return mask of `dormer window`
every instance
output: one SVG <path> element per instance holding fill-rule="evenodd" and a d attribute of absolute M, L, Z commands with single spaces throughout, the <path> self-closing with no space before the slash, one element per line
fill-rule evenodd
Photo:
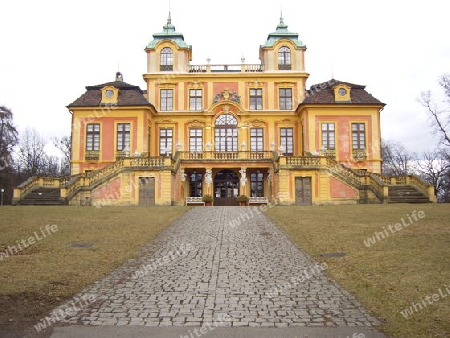
<path fill-rule="evenodd" d="M 345 84 L 342 83 L 332 88 L 334 92 L 335 98 L 335 102 L 342 102 L 347 103 L 351 102 L 351 98 L 350 94 L 351 90 L 351 87 Z"/>
<path fill-rule="evenodd" d="M 160 71 L 172 71 L 173 69 L 173 53 L 171 49 L 167 47 L 166 47 L 161 50 L 160 66 Z"/>
<path fill-rule="evenodd" d="M 280 48 L 278 52 L 278 69 L 281 70 L 291 70 L 291 52 L 289 48 L 285 46 L 284 46 Z"/>
<path fill-rule="evenodd" d="M 112 86 L 107 86 L 103 88 L 102 89 L 102 99 L 101 103 L 104 104 L 117 104 L 118 98 L 118 89 Z"/>

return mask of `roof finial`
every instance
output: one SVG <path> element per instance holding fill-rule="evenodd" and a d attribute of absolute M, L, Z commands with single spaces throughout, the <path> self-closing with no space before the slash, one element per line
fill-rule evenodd
<path fill-rule="evenodd" d="M 288 26 L 284 23 L 283 12 L 281 7 L 280 20 L 280 21 L 277 27 L 279 29 L 286 29 Z"/>
<path fill-rule="evenodd" d="M 169 0 L 169 9 L 168 24 L 172 23 L 171 22 L 171 0 Z"/>
<path fill-rule="evenodd" d="M 166 25 L 163 26 L 164 30 L 164 31 L 167 35 L 167 33 L 175 32 L 175 27 L 171 22 L 171 11 L 169 10 L 168 18 L 167 21 Z"/>
<path fill-rule="evenodd" d="M 283 25 L 284 25 L 283 10 L 283 4 L 282 0 L 280 0 L 280 24 Z"/>

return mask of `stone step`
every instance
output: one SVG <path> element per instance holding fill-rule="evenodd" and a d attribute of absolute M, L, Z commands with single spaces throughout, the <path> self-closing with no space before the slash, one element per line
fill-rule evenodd
<path fill-rule="evenodd" d="M 52 200 L 32 199 L 23 199 L 18 203 L 21 205 L 37 205 L 41 206 L 48 205 L 64 205 L 68 204 L 64 201 L 62 200 Z"/>
<path fill-rule="evenodd" d="M 411 186 L 389 186 L 389 203 L 429 203 L 428 197 L 418 190 Z"/>
<path fill-rule="evenodd" d="M 25 196 L 19 203 L 21 205 L 63 205 L 67 204 L 66 201 L 60 199 L 60 188 L 37 188 L 32 191 Z"/>

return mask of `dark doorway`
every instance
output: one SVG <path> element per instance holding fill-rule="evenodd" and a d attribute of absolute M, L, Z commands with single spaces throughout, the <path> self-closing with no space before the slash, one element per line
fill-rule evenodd
<path fill-rule="evenodd" d="M 296 177 L 295 180 L 295 193 L 296 205 L 311 205 L 312 202 L 311 197 L 311 177 Z"/>
<path fill-rule="evenodd" d="M 237 174 L 230 170 L 222 170 L 216 174 L 214 182 L 214 205 L 219 206 L 237 206 L 238 204 L 236 198 L 239 194 L 239 178 Z"/>
<path fill-rule="evenodd" d="M 139 206 L 155 206 L 155 178 L 153 177 L 139 177 Z"/>

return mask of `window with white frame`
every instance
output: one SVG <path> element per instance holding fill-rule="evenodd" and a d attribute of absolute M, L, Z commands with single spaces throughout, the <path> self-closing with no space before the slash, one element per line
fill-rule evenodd
<path fill-rule="evenodd" d="M 202 109 L 202 90 L 200 89 L 190 89 L 189 92 L 189 110 L 192 111 L 201 111 Z"/>
<path fill-rule="evenodd" d="M 130 124 L 128 123 L 121 123 L 117 124 L 117 144 L 116 142 L 117 148 L 116 146 L 117 151 L 130 151 Z"/>
<path fill-rule="evenodd" d="M 189 148 L 190 152 L 201 152 L 203 147 L 203 130 L 200 128 L 193 128 L 189 129 Z"/>
<path fill-rule="evenodd" d="M 335 124 L 333 123 L 323 123 L 321 124 L 322 134 L 322 147 L 328 150 L 335 150 Z"/>
<path fill-rule="evenodd" d="M 352 123 L 352 148 L 355 150 L 361 150 L 366 148 L 365 123 Z"/>
<path fill-rule="evenodd" d="M 264 146 L 263 133 L 264 129 L 262 128 L 251 128 L 250 131 L 250 150 L 253 151 L 262 151 L 264 150 Z"/>
<path fill-rule="evenodd" d="M 100 124 L 96 123 L 92 123 L 94 124 L 87 124 L 86 127 L 86 151 L 99 151 L 100 149 Z"/>
<path fill-rule="evenodd" d="M 172 155 L 173 139 L 173 129 L 169 128 L 162 128 L 161 127 L 159 136 L 160 146 L 160 156 L 168 155 Z"/>
<path fill-rule="evenodd" d="M 261 110 L 263 109 L 262 98 L 262 89 L 260 88 L 251 88 L 250 91 L 250 97 L 249 95 L 250 101 L 250 110 Z"/>
<path fill-rule="evenodd" d="M 285 46 L 284 46 L 280 48 L 278 52 L 278 69 L 281 70 L 291 70 L 291 52 L 289 48 Z"/>
<path fill-rule="evenodd" d="M 292 89 L 290 88 L 280 88 L 279 91 L 279 102 L 280 110 L 292 110 Z"/>
<path fill-rule="evenodd" d="M 280 128 L 280 142 L 282 153 L 283 155 L 292 156 L 294 152 L 293 145 L 293 128 Z"/>
<path fill-rule="evenodd" d="M 173 109 L 173 90 L 171 89 L 161 89 L 160 94 L 160 100 L 161 102 L 160 107 L 161 111 L 172 111 Z"/>
<path fill-rule="evenodd" d="M 160 71 L 172 71 L 173 69 L 173 52 L 170 48 L 166 47 L 162 49 L 160 56 Z"/>

